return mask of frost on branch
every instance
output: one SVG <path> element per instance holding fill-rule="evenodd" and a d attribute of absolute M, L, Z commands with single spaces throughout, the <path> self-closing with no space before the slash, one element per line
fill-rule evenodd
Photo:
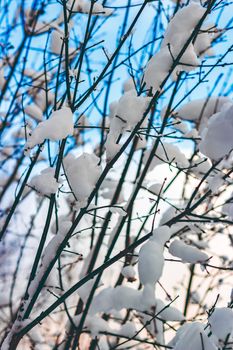
<path fill-rule="evenodd" d="M 84 153 L 76 159 L 71 153 L 65 157 L 63 162 L 65 171 L 70 187 L 74 194 L 75 198 L 79 203 L 80 206 L 85 206 L 88 198 L 94 188 L 99 177 L 101 172 L 101 166 L 99 166 L 99 159 L 95 154 Z"/>
<path fill-rule="evenodd" d="M 42 143 L 47 139 L 54 141 L 58 141 L 63 139 L 68 136 L 73 134 L 73 115 L 69 107 L 63 107 L 62 109 L 52 112 L 51 116 L 46 120 L 38 124 L 38 126 L 34 129 L 29 137 L 27 142 L 25 146 L 25 150 L 29 150 L 33 148 L 33 147 Z"/>

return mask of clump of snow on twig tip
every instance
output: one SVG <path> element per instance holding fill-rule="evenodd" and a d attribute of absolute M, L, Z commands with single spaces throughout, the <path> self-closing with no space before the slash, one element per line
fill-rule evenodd
<path fill-rule="evenodd" d="M 101 173 L 101 167 L 99 164 L 99 159 L 95 154 L 84 153 L 76 159 L 72 154 L 69 154 L 65 157 L 63 162 L 66 175 L 70 186 L 75 196 L 75 199 L 79 202 L 81 206 L 85 206 L 88 198 L 94 188 L 99 177 Z"/>
<path fill-rule="evenodd" d="M 232 336 L 233 334 L 233 310 L 229 308 L 225 307 L 221 307 L 223 308 L 215 308 L 213 312 L 210 316 L 209 318 L 209 322 L 211 327 L 211 330 L 216 337 L 220 340 L 225 341 L 227 337 Z"/>
<path fill-rule="evenodd" d="M 59 184 L 55 178 L 54 175 L 54 169 L 52 168 L 46 168 L 38 175 L 34 176 L 29 183 L 35 190 L 44 195 L 49 195 L 55 193 L 56 193 L 57 190 L 59 186 Z"/>
<path fill-rule="evenodd" d="M 192 263 L 205 262 L 209 258 L 207 254 L 203 252 L 199 249 L 193 246 L 187 244 L 180 240 L 176 239 L 170 244 L 169 251 L 172 255 L 180 258 L 183 262 Z"/>
<path fill-rule="evenodd" d="M 226 156 L 229 152 L 233 150 L 233 104 L 231 103 L 226 105 L 225 105 L 223 109 L 219 112 L 213 115 L 209 120 L 207 126 L 203 131 L 202 135 L 202 140 L 199 146 L 201 153 L 208 157 L 214 161 L 216 161 Z"/>
<path fill-rule="evenodd" d="M 166 241 L 170 239 L 170 229 L 166 226 L 162 226 L 155 230 L 154 231 L 152 237 L 140 248 L 139 255 L 138 267 L 139 277 L 140 281 L 144 286 L 148 284 L 154 286 L 155 284 L 160 278 L 162 274 L 164 265 L 164 258 L 163 253 L 164 249 L 164 245 Z"/>
<path fill-rule="evenodd" d="M 26 151 L 31 149 L 37 145 L 41 144 L 47 139 L 54 141 L 58 141 L 63 139 L 68 136 L 73 134 L 73 114 L 70 108 L 64 107 L 56 111 L 52 112 L 50 118 L 38 124 L 37 127 L 33 130 L 26 143 L 25 148 Z"/>
<path fill-rule="evenodd" d="M 105 145 L 106 149 L 107 159 L 110 160 L 117 154 L 121 147 L 118 140 L 122 133 L 135 127 L 137 123 L 141 120 L 150 100 L 149 98 L 141 96 L 137 96 L 136 90 L 130 90 L 125 92 L 123 96 L 117 101 L 113 102 L 110 106 L 110 128 Z"/>

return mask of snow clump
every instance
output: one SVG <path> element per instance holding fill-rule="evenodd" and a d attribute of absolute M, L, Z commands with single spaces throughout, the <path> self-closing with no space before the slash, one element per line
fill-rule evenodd
<path fill-rule="evenodd" d="M 233 104 L 229 104 L 228 107 L 213 115 L 209 120 L 207 126 L 203 131 L 202 135 L 202 140 L 199 145 L 200 152 L 214 161 L 218 161 L 219 160 L 230 153 L 233 149 Z"/>
<path fill-rule="evenodd" d="M 110 128 L 105 146 L 106 148 L 107 160 L 111 160 L 119 151 L 121 147 L 118 142 L 120 137 L 126 130 L 130 130 L 134 128 L 136 124 L 140 122 L 147 107 L 150 99 L 142 96 L 137 96 L 136 90 L 130 90 L 125 92 L 123 96 L 117 101 L 113 102 L 110 106 Z"/>
<path fill-rule="evenodd" d="M 87 153 L 84 152 L 82 155 L 77 158 L 75 158 L 72 154 L 68 154 L 64 159 L 63 163 L 65 171 L 70 187 L 74 194 L 76 199 L 79 203 L 81 207 L 86 205 L 89 196 L 93 190 L 99 177 L 101 173 L 102 168 L 98 165 L 99 163 L 99 159 L 96 155 Z"/>
<path fill-rule="evenodd" d="M 223 308 L 215 308 L 213 312 L 210 316 L 209 318 L 209 322 L 211 327 L 211 330 L 216 337 L 220 340 L 225 341 L 228 337 L 233 335 L 233 310 L 229 308 L 225 307 L 221 307 Z"/>
<path fill-rule="evenodd" d="M 152 88 L 154 92 L 159 89 L 161 84 L 166 78 L 168 76 L 173 64 L 173 62 L 177 57 L 190 37 L 193 31 L 206 11 L 204 7 L 196 3 L 192 3 L 180 9 L 170 21 L 167 28 L 162 42 L 160 51 L 156 55 L 151 58 L 146 67 L 144 77 L 144 81 L 148 89 Z M 189 72 L 196 68 L 199 64 L 198 54 L 195 50 L 194 44 L 191 42 L 186 49 L 181 58 L 181 63 L 174 68 L 172 74 L 173 79 L 176 79 L 177 75 L 180 71 Z M 200 41 L 196 47 L 199 52 Z M 202 36 L 205 40 L 207 39 Z"/>
<path fill-rule="evenodd" d="M 30 182 L 30 186 L 32 187 L 41 194 L 49 196 L 50 195 L 56 193 L 57 190 L 59 186 L 59 184 L 55 178 L 54 175 L 54 169 L 52 168 L 47 168 L 43 170 L 42 169 L 41 173 L 33 177 Z"/>
<path fill-rule="evenodd" d="M 197 248 L 193 246 L 187 244 L 177 239 L 170 244 L 169 251 L 172 255 L 180 258 L 183 262 L 188 263 L 194 263 L 203 262 L 207 260 L 209 258 L 208 255 Z"/>
<path fill-rule="evenodd" d="M 73 134 L 73 114 L 70 108 L 64 106 L 62 109 L 52 112 L 50 118 L 44 121 L 39 123 L 35 129 L 33 130 L 26 143 L 25 148 L 26 151 L 31 149 L 37 145 L 41 144 L 47 139 L 54 141 L 58 141 L 63 139 L 68 136 Z"/>

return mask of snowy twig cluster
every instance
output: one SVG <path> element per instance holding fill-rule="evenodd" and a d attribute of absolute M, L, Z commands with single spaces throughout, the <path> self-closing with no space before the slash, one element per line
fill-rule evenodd
<path fill-rule="evenodd" d="M 92 350 L 129 349 L 220 350 L 233 349 L 233 295 L 232 291 L 233 247 L 233 143 L 232 58 L 233 44 L 231 40 L 232 18 L 228 19 L 232 4 L 223 0 L 158 1 L 146 0 L 140 3 L 129 0 L 62 0 L 55 2 L 32 0 L 20 3 L 7 0 L 2 3 L 0 59 L 0 259 L 0 345 L 3 350 L 25 349 L 46 350 Z"/>

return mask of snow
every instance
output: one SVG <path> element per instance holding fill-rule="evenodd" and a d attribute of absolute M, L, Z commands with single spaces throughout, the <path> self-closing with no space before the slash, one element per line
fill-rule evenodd
<path fill-rule="evenodd" d="M 158 317 L 166 321 L 181 321 L 185 320 L 185 318 L 183 314 L 176 308 L 172 306 L 167 306 L 162 300 L 158 299 L 156 299 L 156 314 L 158 314 Z"/>
<path fill-rule="evenodd" d="M 213 56 L 215 53 L 212 47 L 211 48 L 212 41 L 216 36 L 216 31 L 214 27 L 214 24 L 210 24 L 206 25 L 201 26 L 201 30 L 196 39 L 194 43 L 194 49 L 197 54 L 197 56 L 201 57 L 202 56 Z"/>
<path fill-rule="evenodd" d="M 86 303 L 93 287 L 96 281 L 96 278 L 94 278 L 88 281 L 80 287 L 77 291 L 78 294 L 84 303 Z M 80 277 L 81 279 L 81 276 Z"/>
<path fill-rule="evenodd" d="M 178 118 L 175 119 L 176 123 L 173 127 L 177 130 L 184 134 L 186 137 L 187 133 L 188 135 L 189 133 L 191 138 L 191 132 L 189 130 L 188 126 L 186 122 L 184 122 Z"/>
<path fill-rule="evenodd" d="M 116 189 L 118 182 L 119 181 L 109 178 L 105 178 L 105 179 L 102 183 L 100 187 L 101 191 L 101 196 L 106 199 L 112 199 L 113 196 L 116 190 Z M 124 194 L 122 190 L 118 198 L 118 203 L 120 203 L 124 201 Z"/>
<path fill-rule="evenodd" d="M 138 310 L 145 311 L 151 311 L 151 308 L 155 306 L 156 302 L 155 295 L 155 287 L 153 284 L 147 283 L 149 284 L 144 285 L 141 296 L 139 299 L 139 304 L 137 308 Z"/>
<path fill-rule="evenodd" d="M 144 79 L 143 79 L 148 89 L 152 87 L 153 88 L 153 92 L 157 91 L 160 87 L 161 84 L 168 75 L 173 62 L 172 58 L 169 51 L 168 47 L 164 47 L 150 59 L 146 66 L 144 74 Z"/>
<path fill-rule="evenodd" d="M 207 179 L 208 185 L 210 190 L 215 194 L 219 191 L 220 187 L 224 184 L 223 173 L 220 172 L 220 173 L 210 175 Z"/>
<path fill-rule="evenodd" d="M 105 145 L 106 149 L 107 159 L 110 160 L 119 152 L 120 146 L 117 142 L 119 137 L 123 132 L 127 130 L 131 130 L 141 120 L 149 102 L 149 98 L 138 96 L 135 90 L 130 90 L 125 92 L 123 96 L 119 100 L 112 103 L 110 107 L 110 128 Z"/>
<path fill-rule="evenodd" d="M 52 53 L 58 55 L 63 54 L 63 56 L 65 52 L 64 37 L 64 32 L 60 29 L 59 28 L 57 29 L 52 31 L 50 44 L 50 48 Z M 75 49 L 71 47 L 69 47 L 69 54 L 70 54 L 74 53 Z"/>
<path fill-rule="evenodd" d="M 48 31 L 49 29 L 54 28 L 58 28 L 59 24 L 63 23 L 62 19 L 58 19 L 50 21 L 39 20 L 39 16 L 37 19 L 36 23 L 33 23 L 32 19 L 35 14 L 32 10 L 31 8 L 27 8 L 24 12 L 26 25 L 28 32 L 29 30 L 31 35 L 36 35 L 44 33 Z"/>
<path fill-rule="evenodd" d="M 137 96 L 137 95 L 136 91 L 132 90 L 126 92 L 125 93 L 120 99 L 116 107 L 115 112 L 115 116 L 119 117 L 126 122 L 126 128 L 132 129 L 141 119 L 145 111 L 149 101 L 149 99 L 145 97 L 141 96 Z"/>
<path fill-rule="evenodd" d="M 198 263 L 206 261 L 209 258 L 208 255 L 197 248 L 189 245 L 177 239 L 170 244 L 169 249 L 169 253 L 173 255 L 174 256 L 179 257 L 183 262 L 190 263 Z"/>
<path fill-rule="evenodd" d="M 87 0 L 69 0 L 67 4 L 67 8 L 69 4 L 70 9 L 73 4 L 72 11 L 77 12 L 85 13 L 89 13 L 91 8 L 91 1 Z M 92 14 L 97 15 L 104 16 L 108 16 L 112 14 L 113 10 L 108 8 L 103 7 L 103 5 L 102 4 L 98 2 L 94 2 L 94 5 L 92 9 Z"/>
<path fill-rule="evenodd" d="M 52 168 L 47 168 L 43 170 L 42 170 L 40 174 L 33 177 L 29 183 L 35 190 L 44 195 L 50 195 L 56 192 L 59 186 L 59 184 L 55 178 L 54 176 L 55 170 Z"/>
<path fill-rule="evenodd" d="M 160 85 L 169 74 L 170 70 L 172 67 L 173 61 L 179 54 L 203 15 L 205 13 L 205 9 L 197 3 L 191 3 L 188 5 L 180 9 L 170 21 L 165 32 L 160 51 L 150 59 L 145 69 L 144 80 L 147 88 L 153 88 L 153 92 L 159 89 Z M 181 58 L 182 64 L 177 65 L 172 74 L 173 79 L 176 79 L 177 74 L 182 70 L 188 72 L 199 66 L 198 54 L 195 50 L 193 43 L 190 43 Z M 206 36 L 201 36 L 196 47 L 198 51 L 201 46 L 206 44 Z"/>
<path fill-rule="evenodd" d="M 83 114 L 83 115 L 80 116 L 77 122 L 78 127 L 79 126 L 83 126 L 81 127 L 86 126 L 84 127 L 89 126 L 90 126 L 90 124 L 88 120 L 88 117 L 87 116 Z"/>
<path fill-rule="evenodd" d="M 135 326 L 134 322 L 128 321 L 123 325 L 122 326 L 118 332 L 121 336 L 124 336 L 130 338 L 134 337 L 137 331 Z"/>
<path fill-rule="evenodd" d="M 136 309 L 138 306 L 141 294 L 140 291 L 130 288 L 126 286 L 118 286 L 114 288 L 113 299 L 113 303 L 114 309 L 119 311 L 120 310 L 124 308 L 130 309 L 128 308 Z"/>
<path fill-rule="evenodd" d="M 233 132 L 233 103 L 227 105 L 228 108 L 225 108 L 219 112 L 213 115 L 209 120 L 207 126 L 203 131 L 201 136 L 202 140 L 199 145 L 200 152 L 211 159 L 211 160 L 216 161 L 222 158 L 228 154 L 233 148 L 233 140 L 232 136 Z"/>
<path fill-rule="evenodd" d="M 208 158 L 203 157 L 199 154 L 195 156 L 192 163 L 192 170 L 195 174 L 196 175 L 200 177 L 204 177 L 202 176 L 207 172 L 208 172 L 211 167 L 211 163 Z"/>
<path fill-rule="evenodd" d="M 128 266 L 124 266 L 122 269 L 121 273 L 125 278 L 130 279 L 135 279 L 136 272 L 133 266 L 131 265 L 126 265 Z"/>
<path fill-rule="evenodd" d="M 132 77 L 129 78 L 124 82 L 123 87 L 123 91 L 126 92 L 130 90 L 134 90 L 135 88 L 135 86 L 134 81 Z"/>
<path fill-rule="evenodd" d="M 185 133 L 184 136 L 188 138 L 199 139 L 200 139 L 199 133 L 198 133 L 197 129 L 193 128 L 193 129 Z"/>
<path fill-rule="evenodd" d="M 72 222 L 68 221 L 66 221 L 59 224 L 59 229 L 57 233 L 49 242 L 43 251 L 42 262 L 41 270 L 46 269 L 46 268 L 51 260 L 51 256 L 52 257 L 55 255 L 58 248 L 64 239 L 72 224 Z"/>
<path fill-rule="evenodd" d="M 62 109 L 52 112 L 50 118 L 42 122 L 40 122 L 29 137 L 25 146 L 25 150 L 32 149 L 33 147 L 42 143 L 47 139 L 54 141 L 62 140 L 68 136 L 73 134 L 73 115 L 71 109 L 67 107 L 63 107 Z"/>
<path fill-rule="evenodd" d="M 187 350 L 187 343 L 188 345 L 188 349 L 191 350 L 217 350 L 217 348 L 211 341 L 208 337 L 204 330 L 204 326 L 200 323 L 198 322 L 194 322 L 189 324 L 185 324 L 184 326 L 180 327 L 173 341 L 174 346 L 174 350 Z"/>
<path fill-rule="evenodd" d="M 120 216 L 126 216 L 127 214 L 127 212 L 123 209 L 125 208 L 117 207 L 114 206 L 110 208 L 110 212 L 112 212 L 114 214 L 118 214 Z"/>
<path fill-rule="evenodd" d="M 201 99 L 197 99 L 189 102 L 185 104 L 181 107 L 175 111 L 175 115 L 180 118 L 186 120 L 192 121 L 198 123 L 199 123 L 199 129 L 202 130 L 207 124 L 209 118 L 214 114 L 220 111 L 224 108 L 224 105 L 231 103 L 231 101 L 228 97 L 222 96 L 212 96 L 207 98 Z"/>
<path fill-rule="evenodd" d="M 117 264 L 118 271 L 111 276 L 111 283 L 115 282 L 117 275 L 121 272 L 124 277 L 123 285 L 115 287 L 106 287 L 100 284 L 94 297 L 85 324 L 86 329 L 90 330 L 92 337 L 99 337 L 102 332 L 111 330 L 109 325 L 115 322 L 120 324 L 126 313 L 124 309 L 131 309 L 136 310 L 129 313 L 129 318 L 137 321 L 128 321 L 119 329 L 119 335 L 131 337 L 136 333 L 135 323 L 141 322 L 139 311 L 143 311 L 148 320 L 152 317 L 151 313 L 158 313 L 161 320 L 153 320 L 154 330 L 157 336 L 156 341 L 164 342 L 164 327 L 166 330 L 165 335 L 169 337 L 169 332 L 176 332 L 176 328 L 167 331 L 169 324 L 164 326 L 164 321 L 180 322 L 185 320 L 184 316 L 179 310 L 172 306 L 167 306 L 165 302 L 157 298 L 155 287 L 163 273 L 164 263 L 164 246 L 170 239 L 176 225 L 172 225 L 172 229 L 166 226 L 160 227 L 152 232 L 151 238 L 141 247 L 138 258 L 138 271 L 140 283 L 130 284 L 126 280 L 135 278 L 136 273 L 133 265 L 137 262 L 138 247 L 132 257 L 131 264 L 123 267 L 124 259 L 120 259 Z M 224 146 L 227 141 L 233 146 L 232 135 L 233 127 L 231 122 L 233 105 L 227 97 L 213 97 L 190 102 L 176 111 L 176 121 L 186 120 L 194 122 L 197 129 L 188 133 L 190 123 L 182 121 L 173 127 L 186 135 L 194 134 L 206 128 L 200 148 L 210 150 L 216 155 L 216 141 L 220 132 L 225 135 L 218 150 L 223 157 L 229 146 Z M 197 4 L 193 4 L 189 0 L 189 5 L 179 9 L 169 24 L 160 50 L 149 62 L 145 71 L 145 81 L 148 88 L 159 89 L 162 82 L 170 72 L 173 62 L 172 56 L 176 57 L 206 9 Z M 71 110 L 67 107 L 53 112 L 48 120 L 43 121 L 43 115 L 47 116 L 46 109 L 45 87 L 47 91 L 44 75 L 34 84 L 41 84 L 42 88 L 41 93 L 29 94 L 26 101 L 31 101 L 24 109 L 25 113 L 36 120 L 41 122 L 32 132 L 26 145 L 30 149 L 48 139 L 52 141 L 59 141 L 73 133 L 73 116 Z M 129 78 L 123 86 L 124 92 L 122 97 L 116 102 L 111 105 L 110 118 L 110 130 L 106 141 L 107 160 L 112 159 L 120 148 L 121 136 L 127 136 L 127 132 L 131 130 L 140 122 L 149 102 L 147 97 L 137 96 L 133 79 Z M 233 317 L 231 308 L 216 308 L 209 318 L 209 325 L 205 328 L 205 324 L 195 323 L 186 325 L 181 328 L 174 340 L 175 350 L 216 350 L 217 348 L 209 336 L 210 330 L 221 342 L 232 330 Z M 93 154 L 84 153 L 77 157 L 76 152 L 93 148 L 88 146 L 80 147 L 77 142 L 73 151 L 75 156 L 68 154 L 63 162 L 64 171 L 71 189 L 80 206 L 85 206 L 101 175 L 101 168 L 99 163 L 105 163 L 105 158 L 101 160 Z M 58 203 L 58 212 L 59 230 L 53 238 L 46 243 L 38 272 L 29 289 L 29 302 L 39 284 L 48 264 L 52 267 L 53 259 L 71 227 L 75 228 L 71 221 L 62 221 L 63 200 L 67 197 L 64 190 Z M 212 52 L 211 43 L 212 35 L 207 33 L 200 33 L 194 41 L 190 44 L 173 74 L 174 80 L 179 70 L 192 71 L 200 62 L 199 58 L 203 50 L 209 56 Z M 176 144 L 164 142 L 159 144 L 150 168 L 165 163 L 177 164 L 179 168 L 188 168 L 190 164 L 185 155 L 181 152 L 182 142 Z M 174 241 L 170 244 L 169 253 L 179 257 L 183 262 L 194 263 L 202 263 L 208 259 L 208 255 L 199 248 L 198 241 L 194 243 L 190 238 L 191 245 L 179 240 Z M 45 195 L 50 195 L 58 190 L 59 184 L 54 176 L 54 168 L 43 169 L 40 174 L 33 177 L 30 183 L 37 191 Z M 80 278 L 79 263 L 76 270 L 75 262 L 80 259 L 65 251 L 62 267 L 69 266 L 63 272 L 65 287 L 67 278 L 71 283 L 73 277 Z M 75 0 L 74 5 L 74 11 L 89 13 L 91 2 L 94 6 L 92 11 L 101 15 L 104 10 L 106 15 L 113 11 L 105 9 L 100 3 L 83 0 Z M 102 192 L 104 199 L 111 199 L 115 191 L 119 178 L 119 168 L 113 175 L 117 180 L 103 181 L 100 190 L 100 197 Z M 55 55 L 59 55 L 64 41 L 64 34 L 59 28 L 51 31 L 51 49 Z M 136 235 L 135 230 L 141 226 L 140 220 L 146 218 L 144 211 L 138 213 L 136 206 L 133 211 L 131 243 Z M 85 304 L 96 279 L 94 278 L 78 289 L 77 293 Z M 216 192 L 222 183 L 221 175 L 206 179 L 212 192 Z M 178 292 L 178 288 L 173 290 L 173 281 L 168 279 L 169 283 L 165 284 L 161 281 L 161 295 Z M 159 210 L 163 210 L 167 203 L 179 207 L 178 200 L 169 192 L 163 199 L 167 202 L 159 206 Z M 90 228 L 94 227 L 92 219 L 78 226 L 78 231 L 87 230 L 86 238 L 90 239 Z M 208 160 L 191 171 L 201 174 L 206 172 L 211 165 Z M 112 230 L 118 217 L 113 214 L 113 220 L 109 223 L 103 245 L 103 250 L 107 249 L 108 229 Z M 49 87 L 53 88 L 52 80 L 56 74 L 56 68 L 52 69 L 53 65 L 58 61 L 58 57 L 52 56 L 54 60 L 48 61 L 52 71 L 52 79 L 48 79 Z M 200 309 L 198 316 L 202 319 L 204 310 L 208 308 L 208 300 L 201 305 L 191 306 L 190 309 Z M 116 207 L 108 207 L 103 210 L 104 215 L 108 210 L 125 216 L 125 210 Z M 149 190 L 158 195 L 163 185 L 156 183 L 149 187 Z M 98 203 L 87 208 L 84 221 L 90 216 L 88 212 L 93 208 L 97 208 L 97 204 L 104 207 L 102 197 Z M 161 13 L 162 17 L 161 28 L 168 14 L 172 12 L 173 8 L 164 9 Z M 84 114 L 77 122 L 78 127 L 89 125 Z M 87 242 L 83 243 L 78 240 L 77 252 L 81 252 L 87 248 Z M 73 221 L 75 217 L 72 206 L 65 203 L 65 207 Z M 182 91 L 189 92 L 192 84 L 192 76 L 187 84 L 183 83 Z M 101 316 L 103 312 L 113 312 L 108 324 Z M 44 310 L 43 294 L 33 313 L 40 312 L 40 305 Z M 162 100 L 158 102 L 156 113 L 157 117 L 161 106 L 168 96 L 169 90 Z M 126 180 L 127 192 L 132 188 L 131 173 Z M 62 328 L 62 323 L 59 325 L 61 314 L 55 312 L 55 316 L 53 321 Z M 96 218 L 96 230 L 101 230 L 102 221 L 101 216 Z M 203 235 L 198 236 L 188 232 L 187 236 L 193 237 L 200 239 L 207 236 L 207 232 L 203 230 Z M 142 190 L 137 197 L 142 209 L 144 203 Z M 0 88 L 5 80 L 2 67 L 0 69 Z M 57 336 L 61 342 L 66 333 L 59 334 L 59 329 L 55 327 Z M 137 153 L 132 163 L 133 168 L 138 165 L 139 156 Z M 40 333 L 34 333 L 33 341 L 41 342 Z M 152 217 L 148 216 L 149 221 L 146 225 L 143 234 L 147 234 Z M 137 147 L 145 147 L 145 137 L 139 140 Z M 186 216 L 186 222 L 177 225 L 185 225 L 189 228 L 193 225 Z M 77 23 L 82 20 L 87 21 L 89 16 L 80 15 L 77 19 Z M 74 316 L 74 321 L 78 327 L 82 315 Z M 74 236 L 70 249 L 75 253 L 76 249 Z M 147 334 L 148 339 L 156 345 L 153 334 Z M 81 263 L 83 270 L 89 265 L 88 259 Z M 70 73 L 75 80 L 77 71 L 71 68 Z M 223 123 L 213 125 L 217 119 L 216 112 Z M 67 307 L 72 310 L 73 298 L 68 301 Z M 119 239 L 119 245 L 125 240 L 124 231 Z M 62 293 L 54 282 L 51 287 L 57 290 L 58 294 Z M 199 303 L 194 291 L 190 298 Z M 110 336 L 109 347 L 114 346 L 114 340 Z M 27 78 L 25 83 L 31 87 L 33 82 Z M 98 258 L 103 259 L 104 253 L 101 248 Z M 204 249 L 209 239 L 200 242 Z M 198 154 L 196 161 L 201 161 L 205 159 Z M 148 160 L 150 150 L 146 150 L 145 159 Z M 204 201 L 201 209 L 209 209 Z M 206 230 L 212 230 L 213 224 L 206 226 Z M 43 344 L 34 344 L 36 348 L 43 348 Z M 172 208 L 173 214 L 168 217 L 171 218 L 178 213 Z M 78 97 L 83 94 L 81 83 Z M 98 72 L 93 70 L 92 76 L 98 76 Z M 51 155 L 53 164 L 58 160 Z M 87 110 L 91 118 L 92 108 Z M 181 240 L 187 232 L 181 232 Z M 82 38 L 77 37 L 77 41 L 82 43 Z M 233 208 L 231 204 L 230 211 L 232 218 Z M 56 265 L 51 275 L 55 276 Z M 105 283 L 109 276 L 104 274 Z M 139 348 L 144 345 L 135 345 L 135 349 Z M 199 118 L 202 114 L 202 119 L 199 127 Z M 159 135 L 163 139 L 167 140 L 165 135 Z M 56 152 L 58 145 L 52 145 Z M 193 78 L 193 82 L 198 78 L 198 74 Z M 45 324 L 45 332 L 50 327 Z M 32 121 L 32 125 L 37 125 L 36 121 Z M 166 215 L 162 218 L 166 224 Z M 122 248 L 116 245 L 116 251 Z M 59 89 L 57 98 L 60 99 L 60 93 Z M 73 142 L 66 149 L 73 147 Z M 220 125 L 223 125 L 225 129 L 221 130 Z M 88 82 L 84 82 L 84 90 Z M 74 0 L 68 0 L 69 5 Z M 176 267 L 182 265 L 173 263 Z M 204 192 L 208 186 L 204 185 Z M 184 197 L 188 197 L 188 190 Z M 93 249 L 89 255 L 92 257 Z M 181 290 L 184 286 L 182 280 Z M 156 126 L 158 120 L 154 120 Z M 23 117 L 21 112 L 19 118 Z M 223 232 L 221 227 L 219 233 Z M 49 285 L 48 281 L 44 286 Z M 227 126 L 229 130 L 225 132 Z M 149 144 L 153 143 L 149 139 Z M 98 231 L 96 237 L 98 240 Z M 112 273 L 108 271 L 108 275 Z"/>
<path fill-rule="evenodd" d="M 187 6 L 185 6 L 178 11 L 169 23 L 165 33 L 164 38 L 162 44 L 162 48 L 170 44 L 171 53 L 174 58 L 179 54 L 183 47 L 185 45 L 193 30 L 197 25 L 201 18 L 205 12 L 205 8 L 204 8 L 198 4 L 191 3 Z M 181 60 L 182 63 L 191 65 L 191 67 L 186 66 L 182 66 L 182 70 L 188 71 L 192 70 L 194 65 L 195 66 L 199 64 L 194 47 L 191 42 L 182 57 Z"/>
<path fill-rule="evenodd" d="M 107 321 L 106 321 L 102 318 L 98 316 L 91 316 L 87 315 L 84 326 L 85 327 L 91 332 L 91 336 L 94 338 L 99 336 L 100 332 L 104 332 L 111 331 Z M 74 316 L 72 320 L 73 320 L 74 324 L 78 327 L 81 319 L 82 318 L 82 314 L 80 315 Z"/>
<path fill-rule="evenodd" d="M 170 228 L 168 226 L 164 225 L 163 225 L 153 230 L 153 234 L 151 238 L 151 239 L 164 246 L 164 245 L 170 238 L 172 233 Z"/>
<path fill-rule="evenodd" d="M 26 68 L 24 71 L 24 75 L 32 79 L 33 80 L 34 86 L 41 88 L 41 85 L 45 83 L 47 78 L 48 81 L 49 80 L 52 78 L 51 73 L 48 71 L 45 76 L 45 74 L 44 70 L 35 70 L 31 68 Z M 44 91 L 44 92 L 46 91 L 42 90 L 40 91 Z"/>
<path fill-rule="evenodd" d="M 84 327 L 88 329 L 91 333 L 92 338 L 99 337 L 101 334 L 101 332 L 109 332 L 119 334 L 119 336 L 129 337 L 129 338 L 133 337 L 136 333 L 135 323 L 128 321 L 124 324 L 117 330 L 115 330 L 111 327 L 110 327 L 109 323 L 99 316 L 91 316 L 87 315 Z M 74 316 L 72 320 L 73 320 L 74 324 L 78 327 L 82 316 L 82 314 L 80 315 Z"/>
<path fill-rule="evenodd" d="M 164 265 L 163 248 L 163 246 L 157 243 L 153 240 L 149 238 L 148 242 L 143 245 L 140 250 L 139 253 L 138 269 L 140 281 L 143 285 L 150 284 L 154 285 L 160 278 L 161 277 Z"/>
<path fill-rule="evenodd" d="M 29 298 L 25 302 L 24 308 L 25 310 L 27 306 L 31 299 L 31 296 L 33 296 L 46 270 L 51 262 L 51 260 L 56 254 L 57 250 L 64 239 L 72 224 L 72 222 L 68 220 L 66 220 L 60 223 L 59 222 L 59 226 L 57 234 L 50 240 L 44 249 L 42 255 L 41 264 L 35 277 L 31 282 L 28 289 Z"/>
<path fill-rule="evenodd" d="M 148 190 L 156 195 L 159 195 L 161 191 L 162 185 L 161 183 L 155 183 L 153 184 L 148 187 Z"/>
<path fill-rule="evenodd" d="M 233 310 L 229 308 L 225 307 L 221 307 L 223 308 L 215 308 L 213 312 L 210 316 L 209 318 L 209 322 L 211 327 L 211 330 L 216 337 L 220 340 L 225 341 L 228 335 L 233 335 Z"/>
<path fill-rule="evenodd" d="M 4 73 L 5 75 L 5 73 L 3 61 L 0 61 L 0 90 L 4 87 L 6 79 L 5 81 Z"/>
<path fill-rule="evenodd" d="M 144 285 L 150 284 L 154 286 L 155 284 L 160 278 L 162 274 L 164 265 L 164 258 L 163 254 L 165 242 L 170 239 L 170 231 L 167 226 L 163 226 L 153 231 L 153 236 L 141 247 L 139 252 L 138 269 L 140 282 Z"/>
<path fill-rule="evenodd" d="M 101 173 L 101 166 L 99 166 L 99 158 L 94 154 L 84 153 L 76 159 L 72 154 L 68 154 L 64 159 L 63 162 L 64 167 L 68 180 L 71 189 L 74 193 L 76 200 L 79 201 L 82 206 L 84 206 L 89 196 L 93 190 L 99 177 Z"/>
<path fill-rule="evenodd" d="M 155 306 L 155 290 L 153 285 L 147 284 L 142 290 L 138 290 L 127 286 L 121 285 L 114 288 L 112 287 L 107 287 L 101 290 L 94 298 L 89 311 L 90 315 L 94 315 L 100 312 L 109 312 L 114 310 L 119 311 L 123 309 L 132 309 L 140 311 L 150 310 L 151 306 Z"/>
<path fill-rule="evenodd" d="M 140 304 L 141 292 L 135 289 L 124 286 L 118 286 L 114 288 L 112 287 L 108 287 L 99 292 L 93 299 L 92 304 L 90 308 L 90 314 L 95 314 L 99 312 L 108 312 L 112 310 L 116 310 L 118 311 L 124 308 L 129 309 L 137 309 Z"/>
<path fill-rule="evenodd" d="M 233 220 L 233 203 L 226 203 L 228 204 L 224 204 L 222 210 L 224 214 L 228 215 L 231 220 Z"/>
<path fill-rule="evenodd" d="M 43 111 L 45 111 L 48 103 L 48 105 L 53 104 L 54 100 L 54 95 L 51 90 L 46 92 L 46 91 L 42 89 L 36 89 L 36 91 L 33 96 L 34 101 L 37 106 Z"/>
<path fill-rule="evenodd" d="M 191 291 L 191 299 L 190 299 L 192 304 L 199 304 L 201 302 L 201 298 L 198 292 L 197 291 L 193 291 L 192 293 Z"/>
<path fill-rule="evenodd" d="M 153 168 L 165 162 L 168 163 L 174 163 L 180 168 L 187 168 L 189 167 L 189 163 L 186 157 L 180 150 L 176 145 L 169 143 L 164 142 L 161 144 L 160 142 L 159 144 L 150 165 L 150 170 L 153 170 Z M 146 163 L 146 162 L 149 157 L 151 151 L 147 150 L 144 157 L 143 162 Z"/>

